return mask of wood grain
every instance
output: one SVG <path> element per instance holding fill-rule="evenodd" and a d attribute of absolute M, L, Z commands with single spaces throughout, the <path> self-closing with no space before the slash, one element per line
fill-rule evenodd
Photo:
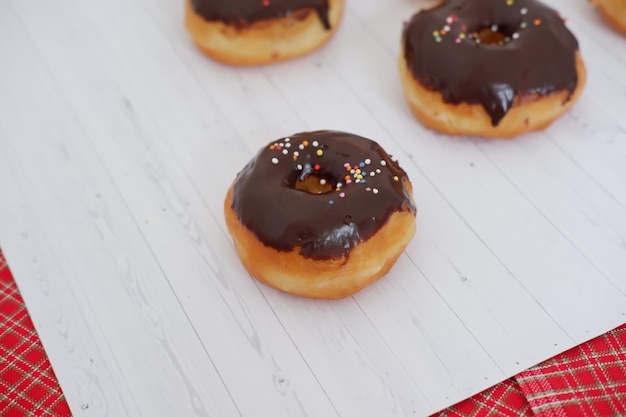
<path fill-rule="evenodd" d="M 401 25 L 422 3 L 361 1 L 350 3 L 336 37 L 323 50 L 302 59 L 267 67 L 233 68 L 210 62 L 193 47 L 182 26 L 183 3 L 145 0 L 95 2 L 28 0 L 0 1 L 0 56 L 8 57 L 0 67 L 0 241 L 75 416 L 399 416 L 428 415 L 626 321 L 626 83 L 624 79 L 626 39 L 609 30 L 585 2 L 552 1 L 578 36 L 589 73 L 588 86 L 579 103 L 548 130 L 507 141 L 445 137 L 426 130 L 413 119 L 404 101 L 395 68 Z M 412 180 L 418 206 L 418 234 L 387 277 L 350 298 L 336 302 L 306 300 L 286 295 L 253 281 L 240 265 L 222 219 L 222 201 L 231 181 L 258 148 L 274 138 L 313 129 L 341 129 L 375 139 L 400 160 Z"/>

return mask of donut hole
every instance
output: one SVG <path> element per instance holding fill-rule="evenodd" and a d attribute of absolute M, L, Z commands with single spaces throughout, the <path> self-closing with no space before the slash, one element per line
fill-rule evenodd
<path fill-rule="evenodd" d="M 312 173 L 302 178 L 297 178 L 294 185 L 295 189 L 306 192 L 310 194 L 317 194 L 315 195 L 324 194 L 335 190 L 335 183 L 332 179 Z"/>
<path fill-rule="evenodd" d="M 484 26 L 475 31 L 475 37 L 477 42 L 484 45 L 500 46 L 504 45 L 517 37 L 514 31 L 509 30 L 504 26 L 499 26 L 494 24 L 492 25 Z"/>

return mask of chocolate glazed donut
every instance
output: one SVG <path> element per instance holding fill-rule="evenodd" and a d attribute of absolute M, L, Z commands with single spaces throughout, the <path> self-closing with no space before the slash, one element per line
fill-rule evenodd
<path fill-rule="evenodd" d="M 305 55 L 320 47 L 330 39 L 339 25 L 346 0 L 185 0 L 186 6 L 185 25 L 192 39 L 207 56 L 224 63 L 241 66 L 271 63 Z"/>
<path fill-rule="evenodd" d="M 340 298 L 352 294 L 386 273 L 409 242 L 415 231 L 414 219 L 416 211 L 411 186 L 406 174 L 377 143 L 355 135 L 333 131 L 318 131 L 299 134 L 273 142 L 262 148 L 237 176 L 225 200 L 225 213 L 228 226 L 243 263 L 253 276 L 283 291 L 315 298 Z"/>
<path fill-rule="evenodd" d="M 330 29 L 329 14 L 329 0 L 226 0 L 191 0 L 191 5 L 196 12 L 205 19 L 211 21 L 220 21 L 242 27 L 254 22 L 279 17 L 283 17 L 303 9 L 315 9 L 320 20 L 326 29 Z"/>
<path fill-rule="evenodd" d="M 444 103 L 455 105 L 461 104 L 480 105 L 487 114 L 492 127 L 498 127 L 513 108 L 562 92 L 556 107 L 563 108 L 580 92 L 584 83 L 584 67 L 578 53 L 578 42 L 565 25 L 563 20 L 556 11 L 535 0 L 447 0 L 435 8 L 416 13 L 404 28 L 402 39 L 403 47 L 403 63 L 409 74 L 423 89 L 438 93 Z M 528 122 L 520 128 L 537 129 L 545 127 L 545 122 L 538 126 L 530 126 Z"/>

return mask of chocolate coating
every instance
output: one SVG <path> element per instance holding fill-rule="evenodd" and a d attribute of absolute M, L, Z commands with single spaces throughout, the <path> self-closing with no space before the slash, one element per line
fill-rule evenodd
<path fill-rule="evenodd" d="M 338 259 L 348 256 L 352 249 L 372 236 L 383 227 L 394 212 L 409 211 L 415 214 L 416 208 L 412 198 L 405 186 L 409 181 L 406 174 L 376 142 L 351 134 L 333 131 L 318 131 L 298 134 L 271 143 L 261 149 L 237 176 L 233 185 L 232 208 L 241 222 L 265 245 L 281 251 L 292 251 L 297 248 L 303 257 L 314 259 Z M 311 176 L 323 179 L 332 186 L 332 190 L 322 194 L 313 194 L 295 188 L 296 182 Z M 363 171 L 351 173 L 355 166 Z M 362 175 L 364 181 L 357 176 Z"/>
<path fill-rule="evenodd" d="M 259 0 L 191 0 L 191 4 L 196 13 L 209 21 L 220 21 L 240 27 L 244 27 L 249 24 L 257 21 L 283 17 L 303 9 L 315 9 L 322 23 L 327 30 L 330 29 L 329 14 L 329 0 L 270 0 L 266 2 Z"/>
<path fill-rule="evenodd" d="M 571 95 L 578 83 L 575 59 L 578 43 L 556 11 L 535 0 L 514 0 L 509 6 L 506 0 L 447 0 L 437 7 L 416 13 L 404 28 L 403 35 L 404 55 L 409 69 L 417 81 L 425 88 L 440 92 L 445 102 L 456 104 L 462 103 L 481 104 L 489 115 L 493 126 L 497 126 L 514 104 L 514 99 L 529 95 L 546 95 L 567 89 Z M 496 30 L 508 38 L 502 45 L 495 45 L 478 43 L 474 34 L 497 25 Z"/>

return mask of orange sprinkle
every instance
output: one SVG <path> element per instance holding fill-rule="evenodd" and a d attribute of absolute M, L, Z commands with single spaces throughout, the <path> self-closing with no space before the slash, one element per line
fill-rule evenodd
<path fill-rule="evenodd" d="M 272 144 L 269 149 L 272 150 L 276 149 L 275 148 L 274 144 L 273 146 Z"/>
<path fill-rule="evenodd" d="M 537 26 L 541 24 L 541 19 L 535 19 L 534 22 L 535 25 Z"/>
<path fill-rule="evenodd" d="M 306 140 L 301 143 L 305 146 L 308 146 L 309 144 L 310 143 Z"/>

